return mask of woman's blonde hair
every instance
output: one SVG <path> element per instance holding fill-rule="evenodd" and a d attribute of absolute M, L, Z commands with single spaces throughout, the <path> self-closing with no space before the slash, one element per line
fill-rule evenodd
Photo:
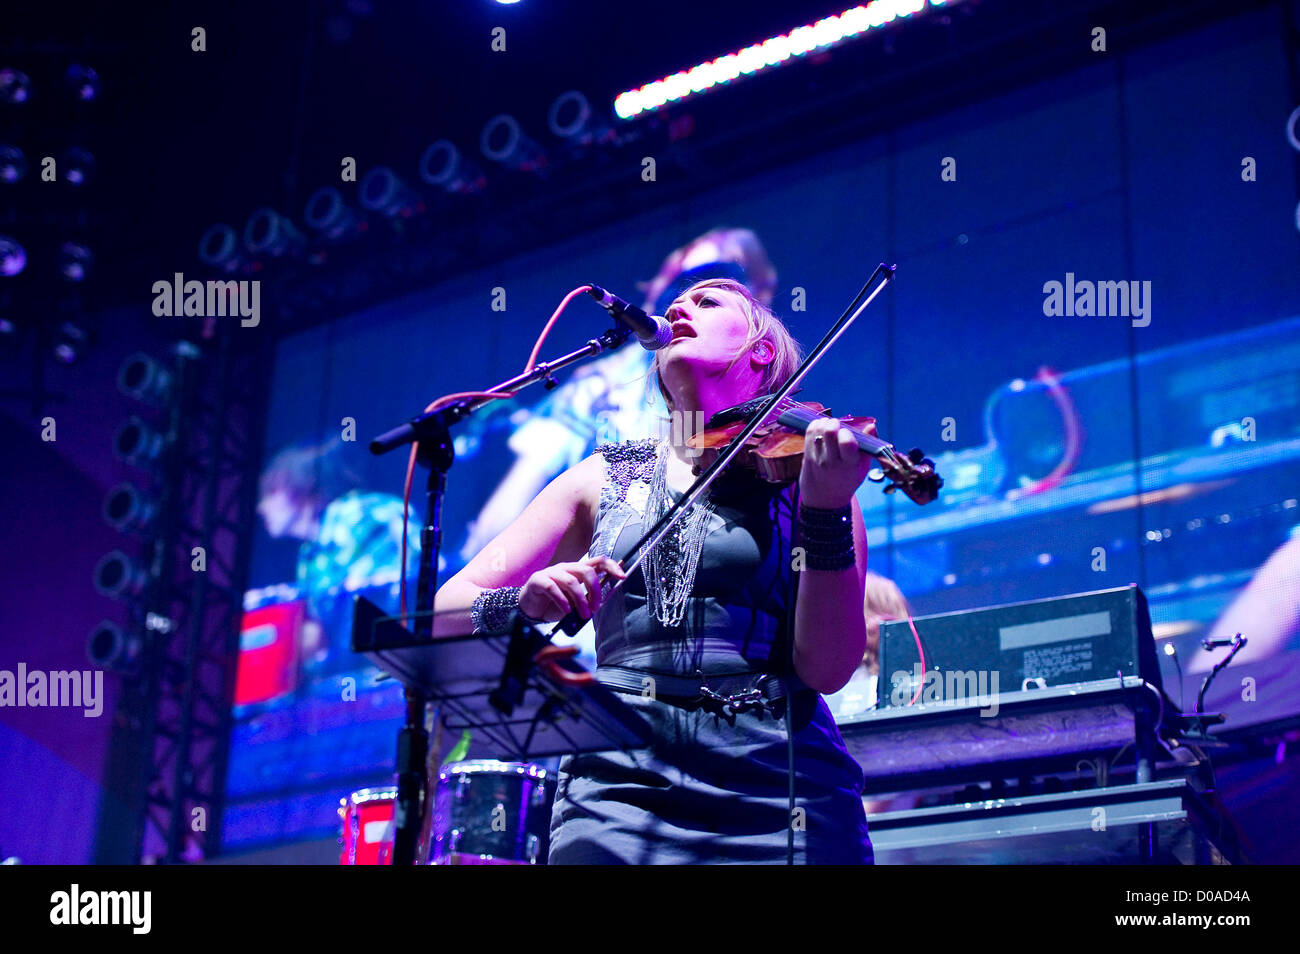
<path fill-rule="evenodd" d="M 869 673 L 879 674 L 879 656 L 880 624 L 885 621 L 910 618 L 911 611 L 904 596 L 894 581 L 868 570 L 865 575 L 864 586 L 864 610 L 867 633 L 866 645 L 862 664 Z"/>
<path fill-rule="evenodd" d="M 684 298 L 700 289 L 713 288 L 734 293 L 743 299 L 745 313 L 750 325 L 750 332 L 744 346 L 732 361 L 728 369 L 747 355 L 752 347 L 765 340 L 773 348 L 773 358 L 764 368 L 758 391 L 751 398 L 773 393 L 793 375 L 802 359 L 802 349 L 783 323 L 747 286 L 729 278 L 715 278 L 697 282 L 684 291 L 678 298 Z M 648 373 L 671 411 L 672 401 L 663 383 L 659 362 L 660 352 L 655 351 Z"/>

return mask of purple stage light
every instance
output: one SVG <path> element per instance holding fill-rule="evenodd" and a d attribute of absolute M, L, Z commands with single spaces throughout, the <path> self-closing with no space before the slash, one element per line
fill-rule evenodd
<path fill-rule="evenodd" d="M 93 254 L 83 245 L 72 242 L 66 242 L 61 246 L 58 258 L 58 266 L 60 274 L 70 282 L 79 283 L 85 279 L 93 263 Z"/>
<path fill-rule="evenodd" d="M 31 96 L 31 80 L 24 72 L 10 68 L 0 69 L 0 102 L 12 104 L 21 104 L 27 102 Z"/>
<path fill-rule="evenodd" d="M 60 165 L 62 170 L 62 177 L 64 181 L 73 186 L 80 187 L 86 185 L 93 177 L 95 166 L 94 157 L 86 150 L 79 148 L 72 148 L 63 155 Z"/>
<path fill-rule="evenodd" d="M 100 81 L 97 73 L 93 68 L 80 64 L 74 64 L 68 68 L 65 74 L 65 84 L 76 100 L 83 102 L 90 102 L 98 97 L 100 90 Z"/>
<path fill-rule="evenodd" d="M 27 261 L 26 250 L 14 239 L 7 236 L 0 236 L 0 276 L 15 276 L 21 273 L 25 268 Z"/>
<path fill-rule="evenodd" d="M 3 145 L 0 149 L 0 183 L 11 184 L 20 181 L 26 172 L 27 164 L 23 152 L 15 146 Z"/>

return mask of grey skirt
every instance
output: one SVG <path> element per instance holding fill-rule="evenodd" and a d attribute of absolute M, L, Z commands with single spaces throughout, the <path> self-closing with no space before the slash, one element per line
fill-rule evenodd
<path fill-rule="evenodd" d="M 825 701 L 811 689 L 795 692 L 792 712 L 795 746 L 795 810 L 789 811 L 787 734 L 783 714 L 752 710 L 729 717 L 627 692 L 620 697 L 652 725 L 655 740 L 649 748 L 568 756 L 561 761 L 550 829 L 549 864 L 676 864 L 721 863 L 786 864 L 788 833 L 794 831 L 794 864 L 872 864 L 873 858 L 862 800 L 863 774 L 847 751 Z"/>

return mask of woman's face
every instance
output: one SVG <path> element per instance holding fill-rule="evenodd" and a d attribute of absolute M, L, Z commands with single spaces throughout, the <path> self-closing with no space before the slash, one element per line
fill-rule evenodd
<path fill-rule="evenodd" d="M 662 376 L 670 391 L 676 390 L 675 385 L 685 374 L 696 379 L 733 377 L 742 401 L 750 395 L 743 392 L 753 388 L 755 379 L 759 375 L 747 360 L 734 360 L 746 348 L 751 330 L 744 299 L 734 292 L 717 288 L 695 289 L 676 299 L 666 312 L 665 319 L 673 326 L 674 338 L 658 353 Z"/>

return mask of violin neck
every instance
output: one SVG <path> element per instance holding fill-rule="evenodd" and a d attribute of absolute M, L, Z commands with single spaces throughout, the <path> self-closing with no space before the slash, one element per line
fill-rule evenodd
<path fill-rule="evenodd" d="M 812 422 L 823 416 L 805 408 L 793 407 L 782 412 L 777 419 L 779 423 L 803 434 Z M 893 452 L 893 445 L 852 427 L 848 427 L 863 451 L 877 457 Z"/>

